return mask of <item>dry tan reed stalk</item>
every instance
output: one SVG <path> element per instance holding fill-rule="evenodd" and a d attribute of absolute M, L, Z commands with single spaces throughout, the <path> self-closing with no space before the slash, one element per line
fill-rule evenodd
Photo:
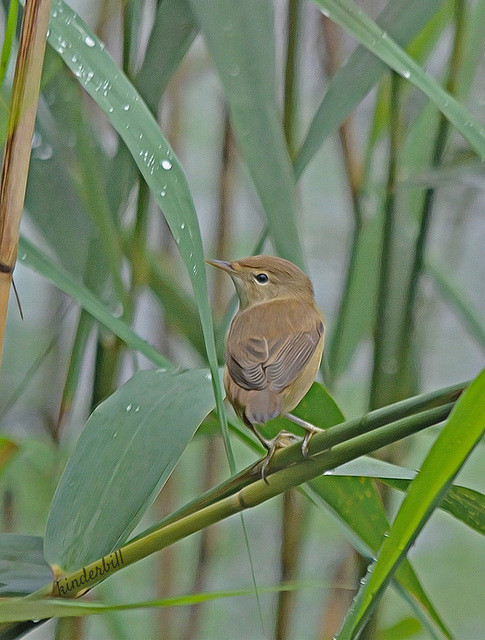
<path fill-rule="evenodd" d="M 50 10 L 51 0 L 26 0 L 14 78 L 12 95 L 0 185 L 0 363 L 3 343 L 9 295 L 17 253 L 19 236 L 20 222 L 23 209 L 31 149 L 31 143 L 34 127 Z"/>

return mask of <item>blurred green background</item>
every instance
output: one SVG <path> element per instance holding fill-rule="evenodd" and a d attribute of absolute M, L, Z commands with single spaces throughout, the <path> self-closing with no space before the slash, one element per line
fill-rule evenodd
<path fill-rule="evenodd" d="M 262 252 L 282 252 L 305 265 L 327 323 L 327 342 L 321 378 L 348 419 L 407 396 L 471 379 L 483 368 L 485 345 L 485 170 L 476 147 L 440 121 L 438 109 L 404 77 L 384 70 L 361 98 L 356 75 L 338 76 L 357 44 L 352 34 L 333 23 L 312 2 L 259 0 L 239 9 L 230 2 L 223 11 L 234 16 L 225 51 L 216 34 L 223 28 L 221 3 L 140 0 L 69 3 L 90 26 L 154 112 L 188 179 L 207 257 L 235 259 L 250 255 L 269 222 L 269 237 Z M 124 144 L 101 110 L 80 87 L 97 80 L 67 69 L 52 36 L 46 55 L 22 233 L 80 281 L 178 367 L 202 367 L 200 327 L 188 275 L 156 201 L 140 178 Z M 92 409 L 148 361 L 125 351 L 120 341 L 90 319 L 69 297 L 23 264 L 21 247 L 15 277 L 25 320 L 20 320 L 14 297 L 10 304 L 0 392 L 0 432 L 20 448 L 0 478 L 2 531 L 43 536 L 50 504 L 59 476 Z M 299 493 L 295 498 L 304 523 L 299 541 L 298 589 L 285 635 L 274 634 L 277 595 L 261 593 L 261 617 L 255 596 L 221 599 L 202 606 L 107 614 L 60 624 L 53 620 L 30 634 L 32 638 L 185 638 L 329 638 L 336 633 L 358 582 L 357 556 L 341 523 L 326 510 L 307 510 Z M 201 533 L 112 577 L 93 592 L 99 599 L 138 601 L 178 594 L 252 588 L 250 565 L 239 519 L 231 519 L 213 528 L 201 547 Z M 445 513 L 435 512 L 409 555 L 428 595 L 457 639 L 479 640 L 485 636 L 485 554 L 482 536 Z M 410 54 L 480 122 L 485 122 L 485 3 L 481 0 L 435 1 L 424 18 L 409 1 L 405 7 Z M 142 521 L 141 530 L 230 474 L 219 435 L 207 426 L 194 437 L 159 498 Z M 283 497 L 248 512 L 245 518 L 256 579 L 260 587 L 279 583 Z M 388 589 L 371 639 L 435 638 L 423 628 L 399 594 Z M 435 427 L 393 448 L 386 456 L 401 466 L 416 470 L 436 437 Z M 234 294 L 229 283 L 208 272 L 219 350 L 227 323 L 223 316 Z M 483 444 L 477 448 L 456 482 L 485 493 Z M 416 255 L 426 198 L 432 199 L 412 309 L 406 297 Z M 3 82 L 0 130 L 5 131 L 16 40 Z M 378 0 L 360 0 L 355 4 L 374 20 L 387 4 Z M 254 454 L 233 437 L 237 468 L 254 461 Z M 333 86 L 336 94 L 322 125 L 312 119 Z M 246 42 L 249 55 L 233 62 L 230 39 Z M 272 130 L 258 131 L 272 121 L 273 107 L 281 122 L 276 145 Z M 395 514 L 402 497 L 394 492 L 387 497 L 390 513 Z M 380 270 L 386 245 L 389 263 L 384 289 Z M 295 188 L 288 182 L 294 160 L 301 177 Z M 341 128 L 339 120 L 351 103 L 353 91 L 357 104 Z M 303 140 L 308 148 L 308 166 L 298 165 Z M 3 34 L 10 3 L 4 0 L 0 19 Z M 311 122 L 320 130 L 306 137 Z M 252 112 L 245 111 L 245 100 L 256 105 Z M 268 100 L 268 114 L 257 110 Z"/>

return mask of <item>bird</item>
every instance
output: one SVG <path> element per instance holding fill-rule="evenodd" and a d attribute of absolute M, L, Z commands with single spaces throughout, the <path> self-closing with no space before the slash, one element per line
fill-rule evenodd
<path fill-rule="evenodd" d="M 234 283 L 239 300 L 239 309 L 232 320 L 226 340 L 225 352 L 224 383 L 227 398 L 238 416 L 255 435 L 268 452 L 260 470 L 266 482 L 266 471 L 275 451 L 295 441 L 296 435 L 283 430 L 274 438 L 268 439 L 259 432 L 257 426 L 284 415 L 306 431 L 302 444 L 302 454 L 307 457 L 310 438 L 323 430 L 290 413 L 305 395 L 314 381 L 321 362 L 324 345 L 324 318 L 315 301 L 313 286 L 309 278 L 298 266 L 283 258 L 266 255 L 256 255 L 231 262 L 220 260 L 205 260 L 210 264 L 228 273 Z"/>

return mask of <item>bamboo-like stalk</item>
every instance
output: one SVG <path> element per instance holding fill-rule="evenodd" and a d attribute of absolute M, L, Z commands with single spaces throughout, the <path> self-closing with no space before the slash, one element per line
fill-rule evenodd
<path fill-rule="evenodd" d="M 310 443 L 310 453 L 314 458 L 302 461 L 301 447 L 298 443 L 276 453 L 273 471 L 277 466 L 280 470 L 272 474 L 268 485 L 261 479 L 260 465 L 255 465 L 206 495 L 203 500 L 197 499 L 165 520 L 156 527 L 141 534 L 129 542 L 116 553 L 112 553 L 89 565 L 32 594 L 27 598 L 39 598 L 57 595 L 76 597 L 122 568 L 139 560 L 201 529 L 236 513 L 240 513 L 282 493 L 292 486 L 296 486 L 342 464 L 442 421 L 448 416 L 456 400 L 467 385 L 461 384 L 406 400 L 370 413 L 360 419 L 343 423 L 314 436 Z M 36 623 L 30 623 L 0 625 L 1 638 L 19 637 L 9 635 L 10 631 L 18 632 L 20 628 L 31 629 Z M 361 434 L 347 442 L 342 442 L 344 435 Z M 95 579 L 86 580 L 90 573 L 95 573 Z M 59 585 L 65 589 L 64 593 L 59 593 Z M 342 443 L 333 447 L 334 442 Z"/>
<path fill-rule="evenodd" d="M 30 160 L 31 142 L 34 128 L 42 67 L 44 56 L 51 0 L 27 0 L 25 5 L 13 85 L 12 96 L 3 161 L 0 188 L 0 360 L 3 344 L 9 295 L 17 253 L 20 224 L 23 208 L 28 171 Z"/>
<path fill-rule="evenodd" d="M 159 529 L 133 540 L 117 550 L 77 571 L 64 575 L 58 567 L 56 579 L 50 588 L 42 589 L 31 597 L 38 597 L 51 595 L 59 597 L 76 597 L 118 571 L 212 524 L 256 506 L 335 467 L 439 423 L 446 419 L 455 404 L 452 402 L 391 423 L 329 448 L 328 443 L 316 442 L 317 438 L 321 441 L 324 434 L 317 434 L 312 440 L 311 453 L 313 457 L 309 459 L 302 459 L 301 446 L 297 444 L 281 451 L 288 453 L 291 448 L 295 463 L 283 467 L 272 474 L 268 483 L 261 478 L 260 466 L 248 470 L 250 482 L 237 491 L 165 525 Z"/>
<path fill-rule="evenodd" d="M 310 456 L 318 450 L 330 448 L 359 436 L 370 433 L 388 424 L 405 419 L 411 419 L 428 410 L 455 402 L 469 383 L 462 383 L 447 388 L 410 398 L 368 413 L 359 418 L 342 423 L 332 427 L 321 434 L 317 434 L 311 439 L 309 447 Z M 198 497 L 164 520 L 141 533 L 135 540 L 185 516 L 196 511 L 206 505 L 211 504 L 240 490 L 254 479 L 260 475 L 259 462 L 207 492 Z M 289 465 L 301 459 L 301 445 L 297 443 L 276 452 L 268 471 L 268 475 Z"/>
<path fill-rule="evenodd" d="M 390 134 L 388 171 L 384 211 L 384 225 L 380 258 L 380 267 L 376 316 L 374 332 L 374 355 L 369 405 L 370 409 L 376 409 L 384 404 L 381 400 L 385 393 L 386 383 L 386 368 L 385 359 L 387 355 L 386 338 L 389 312 L 391 261 L 395 238 L 395 233 L 397 162 L 400 137 L 399 94 L 401 79 L 397 73 L 391 71 L 390 114 L 389 130 Z"/>
<path fill-rule="evenodd" d="M 285 134 L 288 151 L 291 158 L 293 158 L 296 151 L 296 125 L 298 109 L 297 99 L 298 93 L 298 49 L 301 23 L 301 11 L 300 0 L 289 0 L 288 4 L 287 21 L 287 39 L 286 58 L 284 82 L 283 128 Z"/>

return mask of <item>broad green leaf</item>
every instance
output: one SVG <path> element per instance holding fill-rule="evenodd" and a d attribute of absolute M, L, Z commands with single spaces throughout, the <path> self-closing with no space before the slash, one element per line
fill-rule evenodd
<path fill-rule="evenodd" d="M 373 458 L 368 456 L 364 456 L 357 459 L 337 467 L 326 475 L 343 476 L 366 477 L 385 480 L 389 479 L 410 480 L 414 479 L 416 473 L 414 470 L 399 466 L 385 461 L 378 458 Z"/>
<path fill-rule="evenodd" d="M 453 410 L 446 425 L 433 445 L 397 514 L 390 531 L 381 548 L 377 562 L 361 589 L 360 604 L 349 614 L 339 635 L 339 640 L 355 638 L 367 620 L 373 608 L 379 600 L 393 575 L 421 530 L 445 495 L 454 479 L 477 443 L 485 432 L 485 369 L 462 395 Z"/>
<path fill-rule="evenodd" d="M 293 411 L 295 415 L 323 429 L 327 428 L 344 421 L 344 417 L 340 409 L 328 392 L 321 384 L 314 382 L 311 388 Z M 302 434 L 303 430 L 288 419 L 283 417 L 279 417 L 269 421 L 259 429 L 264 432 L 268 437 L 272 437 L 282 430 L 286 430 L 295 433 Z"/>
<path fill-rule="evenodd" d="M 359 45 L 344 65 L 335 74 L 311 124 L 294 165 L 296 176 L 300 177 L 307 165 L 329 135 L 337 131 L 339 127 L 386 72 L 388 67 L 364 46 Z M 390 0 L 375 22 L 402 46 L 406 46 L 441 6 L 444 0 L 429 0 L 425 3 L 420 0 Z"/>
<path fill-rule="evenodd" d="M 158 4 L 153 27 L 150 34 L 142 67 L 137 75 L 135 84 L 152 112 L 156 114 L 160 99 L 165 90 L 170 79 L 190 47 L 198 32 L 198 25 L 194 17 L 189 0 L 165 0 Z"/>
<path fill-rule="evenodd" d="M 231 121 L 239 148 L 248 168 L 267 217 L 271 238 L 278 254 L 300 265 L 303 261 L 296 216 L 297 206 L 295 192 L 295 180 L 283 132 L 281 115 L 277 107 L 275 92 L 275 53 L 273 8 L 270 2 L 258 0 L 191 0 L 192 9 L 198 20 L 208 48 L 216 66 L 230 110 Z"/>
<path fill-rule="evenodd" d="M 2 598 L 29 594 L 43 587 L 53 580 L 52 570 L 43 558 L 43 539 L 39 537 L 1 533 L 0 538 L 0 594 Z"/>
<path fill-rule="evenodd" d="M 391 68 L 426 94 L 435 105 L 455 127 L 481 157 L 485 160 L 485 129 L 473 115 L 461 104 L 441 87 L 439 83 L 417 64 L 397 42 L 391 37 L 389 33 L 374 22 L 350 0 L 313 0 L 330 19 L 334 21 L 356 38 L 362 44 Z"/>
<path fill-rule="evenodd" d="M 57 51 L 85 89 L 101 108 L 126 144 L 166 218 L 188 270 L 205 324 L 211 327 L 212 319 L 204 317 L 208 314 L 207 289 L 202 246 L 197 218 L 185 175 L 171 148 L 161 132 L 159 126 L 133 86 L 120 70 L 99 41 L 74 11 L 60 0 L 54 0 L 51 13 L 49 43 Z"/>
<path fill-rule="evenodd" d="M 104 326 L 116 335 L 130 347 L 143 353 L 148 359 L 158 366 L 165 367 L 172 367 L 172 364 L 144 340 L 137 335 L 127 324 L 112 314 L 106 306 L 93 294 L 89 290 L 38 250 L 27 238 L 20 237 L 18 259 L 22 263 L 49 280 L 77 302 Z"/>
<path fill-rule="evenodd" d="M 103 111 L 130 151 L 141 173 L 151 190 L 166 219 L 188 271 L 197 303 L 213 382 L 217 405 L 227 449 L 230 449 L 223 405 L 223 394 L 217 372 L 217 362 L 202 243 L 196 212 L 185 175 L 172 149 L 162 134 L 156 121 L 136 90 L 106 51 L 103 45 L 73 10 L 60 0 L 53 0 L 48 43 L 57 51 L 85 89 Z"/>
<path fill-rule="evenodd" d="M 75 150 L 68 145 L 68 138 L 74 134 L 69 124 L 70 116 L 74 120 L 82 120 L 79 87 L 61 70 L 59 75 L 44 89 L 45 93 L 53 103 L 49 107 L 45 97 L 41 95 L 39 101 L 26 193 L 25 206 L 31 220 L 56 254 L 63 265 L 70 273 L 83 273 L 86 265 L 89 243 L 94 231 L 92 220 L 88 217 L 78 190 L 73 180 L 79 169 Z M 51 57 L 56 55 L 48 51 Z"/>
<path fill-rule="evenodd" d="M 48 562 L 67 571 L 75 570 L 117 549 L 133 530 L 166 481 L 198 426 L 214 406 L 212 384 L 207 370 L 193 370 L 181 372 L 156 370 L 139 372 L 97 408 L 90 417 L 64 472 L 55 494 L 48 520 L 45 541 L 45 555 Z"/>
<path fill-rule="evenodd" d="M 342 465 L 327 473 L 326 476 L 370 478 L 376 479 L 389 486 L 397 489 L 406 492 L 411 482 L 416 477 L 417 471 L 392 464 L 379 459 L 365 456 Z M 482 493 L 466 487 L 453 485 L 440 503 L 439 508 L 449 513 L 471 528 L 482 534 L 485 534 L 485 497 Z"/>
<path fill-rule="evenodd" d="M 400 184 L 398 198 L 401 210 L 410 221 L 418 220 L 423 208 L 426 191 L 430 185 L 420 179 L 424 175 L 430 171 L 430 167 L 434 164 L 433 157 L 440 118 L 440 113 L 433 103 L 427 100 L 415 114 L 399 153 L 399 163 L 401 175 L 412 176 L 410 180 Z M 454 26 L 459 54 L 451 69 L 452 60 L 447 60 L 449 69 L 445 72 L 448 77 L 455 75 L 453 86 L 455 97 L 465 99 L 469 90 L 476 71 L 480 52 L 483 48 L 483 35 L 485 27 L 484 15 L 485 9 L 483 0 L 473 5 L 464 4 L 459 8 L 462 14 L 458 35 L 456 21 Z M 416 231 L 403 230 L 402 236 Z M 455 7 L 454 3 L 451 7 L 451 16 Z M 412 92 L 407 98 L 413 99 Z"/>
<path fill-rule="evenodd" d="M 357 548 L 365 555 L 375 556 L 389 527 L 388 519 L 373 482 L 370 478 L 354 477 L 340 477 L 333 475 L 323 475 L 307 484 L 310 491 L 326 504 L 352 534 L 353 540 L 357 542 Z M 337 405 L 321 385 L 315 383 L 295 411 L 298 416 L 322 428 L 327 428 L 342 422 L 344 417 Z M 421 585 L 411 565 L 406 562 L 401 568 L 396 578 L 408 595 L 421 617 L 425 611 L 442 630 L 446 636 L 450 637 L 448 630 Z M 291 423 L 285 420 L 283 428 L 291 429 Z M 371 464 L 370 459 L 367 464 Z"/>
<path fill-rule="evenodd" d="M 426 62 L 446 26 L 451 22 L 453 14 L 453 0 L 445 0 L 437 11 L 407 48 L 408 53 L 412 56 L 414 60 L 423 66 Z M 382 81 L 377 95 L 373 121 L 369 138 L 369 148 L 367 153 L 374 149 L 376 144 L 385 133 L 389 124 L 388 112 L 389 98 L 389 82 Z M 408 106 L 410 101 L 415 99 L 415 88 L 411 85 L 403 86 L 401 100 L 404 105 Z M 429 12 L 428 3 L 421 3 L 421 9 Z M 392 25 L 389 25 L 389 32 L 392 36 Z M 399 39 L 395 38 L 398 43 L 404 45 Z M 380 18 L 376 20 L 380 25 Z"/>

